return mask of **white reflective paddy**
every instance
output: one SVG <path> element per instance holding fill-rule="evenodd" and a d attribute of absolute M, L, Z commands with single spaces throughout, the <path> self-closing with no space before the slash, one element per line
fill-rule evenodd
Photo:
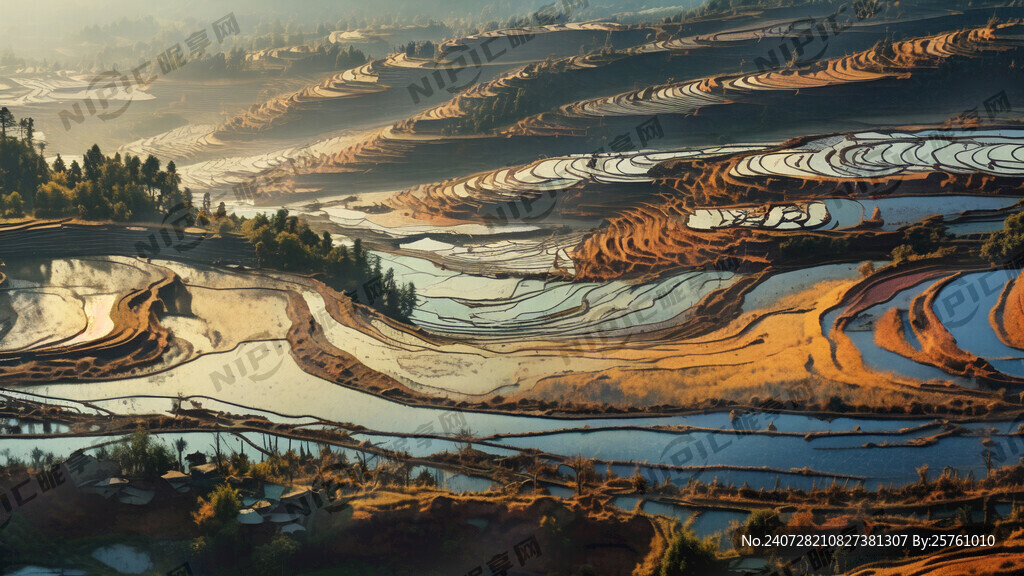
<path fill-rule="evenodd" d="M 957 174 L 982 173 L 1003 176 L 1024 177 L 1024 130 L 939 131 L 929 130 L 918 132 L 867 132 L 816 139 L 799 148 L 749 155 L 738 162 L 731 172 L 736 177 L 757 177 L 786 176 L 805 179 L 826 178 L 878 178 L 925 172 L 944 171 Z"/>

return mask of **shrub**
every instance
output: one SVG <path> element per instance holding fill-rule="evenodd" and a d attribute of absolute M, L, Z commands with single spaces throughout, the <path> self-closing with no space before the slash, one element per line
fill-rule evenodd
<path fill-rule="evenodd" d="M 911 260 L 915 254 L 911 246 L 907 245 L 900 245 L 891 252 L 891 257 L 894 263 L 898 263 Z"/>
<path fill-rule="evenodd" d="M 867 277 L 874 273 L 875 269 L 874 264 L 870 261 L 864 261 L 858 268 L 858 273 L 863 277 Z"/>
<path fill-rule="evenodd" d="M 116 445 L 111 452 L 111 459 L 117 462 L 124 474 L 150 478 L 158 476 L 176 467 L 176 461 L 171 452 L 161 441 L 153 440 L 148 432 L 140 428 L 129 437 Z"/>
<path fill-rule="evenodd" d="M 691 529 L 682 529 L 674 537 L 662 561 L 657 574 L 659 576 L 694 576 L 716 574 L 721 573 L 720 562 L 716 555 L 716 546 L 712 540 L 700 540 Z"/>
<path fill-rule="evenodd" d="M 436 487 L 438 484 L 436 477 L 427 469 L 422 469 L 414 480 L 415 484 L 423 486 Z"/>
<path fill-rule="evenodd" d="M 763 538 L 770 535 L 783 526 L 783 523 L 780 518 L 778 512 L 771 510 L 757 510 L 749 515 L 745 523 L 734 531 L 732 535 L 733 544 L 736 548 L 740 548 L 744 535 L 756 538 Z"/>
<path fill-rule="evenodd" d="M 634 474 L 630 479 L 633 486 L 635 492 L 639 494 L 646 494 L 649 488 L 648 480 L 637 470 Z"/>
<path fill-rule="evenodd" d="M 941 247 L 942 242 L 947 238 L 945 225 L 936 220 L 930 220 L 910 226 L 903 231 L 903 243 L 892 251 L 892 259 L 896 263 L 913 259 L 917 256 L 922 256 L 932 254 Z"/>
<path fill-rule="evenodd" d="M 229 218 L 221 218 L 218 220 L 217 231 L 218 234 L 223 235 L 231 232 L 234 228 L 234 222 Z"/>
<path fill-rule="evenodd" d="M 192 514 L 193 519 L 200 528 L 213 533 L 236 521 L 238 514 L 242 507 L 239 492 L 226 483 L 217 487 L 208 495 L 208 499 L 198 498 L 199 509 Z"/>
<path fill-rule="evenodd" d="M 289 562 L 299 550 L 299 545 L 292 539 L 279 533 L 272 541 L 267 544 L 256 547 L 253 552 L 252 558 L 254 573 L 258 576 L 285 576 L 295 571 L 289 569 Z"/>
<path fill-rule="evenodd" d="M 11 192 L 9 195 L 0 197 L 0 216 L 7 218 L 20 218 L 24 216 L 23 206 L 24 207 L 21 195 L 17 192 Z"/>
<path fill-rule="evenodd" d="M 239 476 L 246 475 L 250 470 L 252 465 L 247 454 L 243 453 L 234 453 L 229 458 L 229 462 L 232 473 Z"/>
<path fill-rule="evenodd" d="M 981 253 L 982 257 L 994 264 L 1006 263 L 1020 256 L 1024 250 L 1024 211 L 1008 217 L 1005 221 L 1003 230 L 998 231 L 990 235 L 983 245 Z"/>

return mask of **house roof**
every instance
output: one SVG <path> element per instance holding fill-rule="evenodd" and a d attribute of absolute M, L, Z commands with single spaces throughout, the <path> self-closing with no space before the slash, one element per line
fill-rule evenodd
<path fill-rule="evenodd" d="M 123 503 L 137 505 L 144 505 L 149 503 L 154 497 L 155 493 L 151 490 L 142 490 L 130 487 L 129 485 L 121 488 L 117 496 L 119 501 Z"/>
<path fill-rule="evenodd" d="M 216 463 L 209 463 L 211 464 L 206 464 L 194 466 L 190 467 L 190 473 L 197 474 L 206 476 L 208 475 L 215 474 L 217 470 L 217 466 Z"/>
<path fill-rule="evenodd" d="M 240 510 L 237 518 L 240 523 L 250 525 L 262 524 L 264 521 L 263 517 L 257 512 L 251 509 Z"/>
<path fill-rule="evenodd" d="M 292 514 L 284 513 L 276 512 L 278 513 L 273 513 L 267 516 L 267 520 L 274 523 L 285 523 L 292 522 L 299 519 L 301 517 L 296 514 Z"/>
<path fill-rule="evenodd" d="M 307 487 L 295 487 L 291 490 L 290 490 L 281 496 L 280 499 L 283 500 L 297 498 L 301 498 L 312 491 Z"/>

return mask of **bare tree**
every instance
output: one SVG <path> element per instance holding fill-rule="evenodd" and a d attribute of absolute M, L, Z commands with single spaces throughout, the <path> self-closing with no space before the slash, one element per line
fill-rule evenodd
<path fill-rule="evenodd" d="M 222 467 L 221 462 L 222 458 L 221 443 L 221 439 L 219 430 L 215 432 L 215 444 L 214 448 L 215 450 L 215 454 L 216 464 L 218 472 L 222 474 Z"/>
<path fill-rule="evenodd" d="M 532 483 L 534 493 L 536 494 L 540 488 L 539 481 L 542 476 L 554 470 L 550 465 L 536 457 L 534 457 L 525 469 L 530 476 L 530 479 Z"/>
<path fill-rule="evenodd" d="M 474 437 L 473 432 L 468 428 L 462 428 L 455 433 L 455 438 L 458 443 L 459 458 L 460 463 L 464 464 L 464 456 L 468 454 L 472 449 Z"/>
<path fill-rule="evenodd" d="M 569 459 L 561 464 L 570 468 L 574 472 L 575 478 L 575 491 L 577 497 L 581 496 L 587 483 L 594 480 L 596 476 L 594 469 L 594 465 L 592 460 L 585 458 L 580 454 Z"/>

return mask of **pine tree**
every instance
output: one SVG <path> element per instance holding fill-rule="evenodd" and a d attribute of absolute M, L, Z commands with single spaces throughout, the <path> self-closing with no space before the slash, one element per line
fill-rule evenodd
<path fill-rule="evenodd" d="M 31 146 L 34 138 L 34 119 L 28 117 L 21 119 L 19 126 L 22 132 L 24 142 Z"/>
<path fill-rule="evenodd" d="M 83 173 L 81 168 L 77 160 L 73 160 L 70 166 L 70 170 L 68 178 L 68 185 L 70 188 L 74 188 L 82 181 Z"/>
<path fill-rule="evenodd" d="M 83 158 L 83 168 L 86 179 L 93 182 L 97 182 L 102 174 L 102 169 L 105 159 L 98 145 L 94 144 L 86 153 Z"/>
<path fill-rule="evenodd" d="M 157 175 L 160 173 L 160 162 L 154 155 L 149 155 L 143 164 L 141 174 L 142 174 L 143 182 L 147 187 L 147 191 L 152 195 L 153 188 L 156 184 Z"/>
<path fill-rule="evenodd" d="M 8 126 L 13 126 L 15 122 L 15 118 L 7 107 L 2 107 L 0 110 L 0 137 L 5 140 L 8 134 L 6 134 Z"/>

